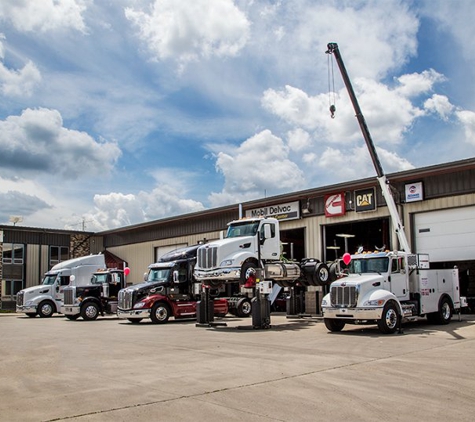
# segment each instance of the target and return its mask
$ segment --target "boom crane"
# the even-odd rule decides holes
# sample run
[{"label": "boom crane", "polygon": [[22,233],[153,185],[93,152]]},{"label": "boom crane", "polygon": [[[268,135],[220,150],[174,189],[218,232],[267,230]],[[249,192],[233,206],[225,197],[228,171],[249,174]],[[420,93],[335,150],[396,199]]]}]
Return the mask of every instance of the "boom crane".
[{"label": "boom crane", "polygon": [[411,253],[409,244],[405,234],[403,226],[391,191],[389,186],[389,182],[385,175],[367,125],[359,105],[339,50],[337,43],[328,43],[326,54],[333,54],[336,60],[356,114],[357,119],[368,149],[377,174],[377,179],[381,187],[382,193],[388,207],[392,221],[394,229],[397,235],[402,250],[408,253]]}]

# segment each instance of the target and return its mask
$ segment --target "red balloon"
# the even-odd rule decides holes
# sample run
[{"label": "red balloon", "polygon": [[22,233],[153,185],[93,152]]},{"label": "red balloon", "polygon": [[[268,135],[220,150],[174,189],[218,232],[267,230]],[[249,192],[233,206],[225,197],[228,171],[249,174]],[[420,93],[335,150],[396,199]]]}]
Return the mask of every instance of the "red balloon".
[{"label": "red balloon", "polygon": [[344,261],[345,265],[348,265],[351,261],[351,255],[349,253],[345,253],[343,256],[343,263]]},{"label": "red balloon", "polygon": [[124,273],[126,277],[127,276],[130,274],[130,269],[129,267],[125,267],[124,269]]}]

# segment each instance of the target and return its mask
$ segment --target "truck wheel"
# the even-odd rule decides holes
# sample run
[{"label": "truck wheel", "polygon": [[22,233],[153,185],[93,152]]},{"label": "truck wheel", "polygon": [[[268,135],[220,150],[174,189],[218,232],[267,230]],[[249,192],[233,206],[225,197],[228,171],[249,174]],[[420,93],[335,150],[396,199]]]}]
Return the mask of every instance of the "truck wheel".
[{"label": "truck wheel", "polygon": [[35,316],[38,314],[35,313],[26,313],[27,316],[31,318],[37,317]]},{"label": "truck wheel", "polygon": [[55,308],[54,304],[50,301],[42,301],[38,307],[38,315],[42,318],[47,318],[52,316],[55,310]]},{"label": "truck wheel", "polygon": [[324,286],[330,283],[330,275],[328,266],[324,263],[319,263],[316,268],[316,277],[317,285],[322,286]]},{"label": "truck wheel", "polygon": [[256,276],[256,264],[255,264],[251,262],[247,262],[242,266],[241,273],[241,284],[245,284],[249,281],[254,280],[255,282]]},{"label": "truck wheel", "polygon": [[447,297],[443,297],[439,303],[439,311],[431,314],[428,314],[428,318],[429,322],[437,324],[446,325],[451,321],[453,312],[452,307],[451,301]]},{"label": "truck wheel", "polygon": [[342,320],[336,319],[324,318],[324,322],[327,329],[332,332],[339,332],[344,328],[345,324],[346,323]]},{"label": "truck wheel", "polygon": [[383,309],[383,312],[381,318],[378,322],[378,327],[381,332],[385,334],[389,334],[393,333],[397,330],[398,326],[398,320],[399,316],[397,306],[392,302],[387,302]]},{"label": "truck wheel", "polygon": [[66,315],[66,318],[69,320],[74,321],[78,319],[80,315],[78,314],[76,315]]},{"label": "truck wheel", "polygon": [[93,302],[89,302],[84,305],[83,306],[81,310],[81,316],[84,320],[89,321],[96,320],[99,314],[99,309],[98,305]]},{"label": "truck wheel", "polygon": [[239,317],[248,317],[251,315],[252,311],[252,306],[250,300],[247,298],[241,298],[238,302],[236,306],[236,316]]},{"label": "truck wheel", "polygon": [[141,318],[137,319],[138,318],[128,318],[128,322],[129,321],[133,324],[137,324],[141,322],[142,320]]},{"label": "truck wheel", "polygon": [[159,324],[163,324],[167,322],[170,316],[170,309],[168,305],[164,303],[156,303],[153,307],[151,312],[151,316],[150,316],[153,323]]}]

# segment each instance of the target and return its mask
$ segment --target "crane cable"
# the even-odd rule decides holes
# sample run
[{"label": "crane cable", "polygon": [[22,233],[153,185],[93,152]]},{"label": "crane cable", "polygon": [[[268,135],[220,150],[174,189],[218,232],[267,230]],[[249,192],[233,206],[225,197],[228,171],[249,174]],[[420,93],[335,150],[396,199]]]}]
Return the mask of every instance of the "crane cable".
[{"label": "crane cable", "polygon": [[335,87],[334,75],[333,60],[333,56],[332,54],[328,54],[327,66],[328,70],[328,90],[329,104],[329,108],[331,115],[332,120],[335,116],[336,108],[335,104],[336,100]]}]

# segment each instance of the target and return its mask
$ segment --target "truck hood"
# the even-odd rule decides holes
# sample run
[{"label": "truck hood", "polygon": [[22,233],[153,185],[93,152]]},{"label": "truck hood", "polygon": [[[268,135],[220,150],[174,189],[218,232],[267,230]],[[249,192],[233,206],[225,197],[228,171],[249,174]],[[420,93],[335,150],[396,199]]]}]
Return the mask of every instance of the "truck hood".
[{"label": "truck hood", "polygon": [[127,287],[122,290],[126,290],[134,292],[147,291],[153,288],[164,284],[163,282],[145,282],[143,283],[135,284],[135,285]]},{"label": "truck hood", "polygon": [[49,285],[40,285],[31,287],[22,290],[23,293],[25,298],[37,296],[41,294],[45,294],[50,292],[51,290],[51,286]]},{"label": "truck hood", "polygon": [[375,273],[365,273],[361,274],[351,274],[346,277],[337,280],[331,283],[331,287],[359,286],[360,288],[369,285],[375,288],[374,283],[380,283],[381,287],[384,281],[384,277],[382,275]]},{"label": "truck hood", "polygon": [[250,253],[254,255],[257,253],[256,246],[256,238],[253,236],[244,236],[242,237],[228,238],[214,241],[204,245],[199,249],[206,248],[217,248],[218,253],[217,260],[217,265],[220,265],[221,262],[229,257],[230,255],[235,256],[237,252],[246,253]]}]

